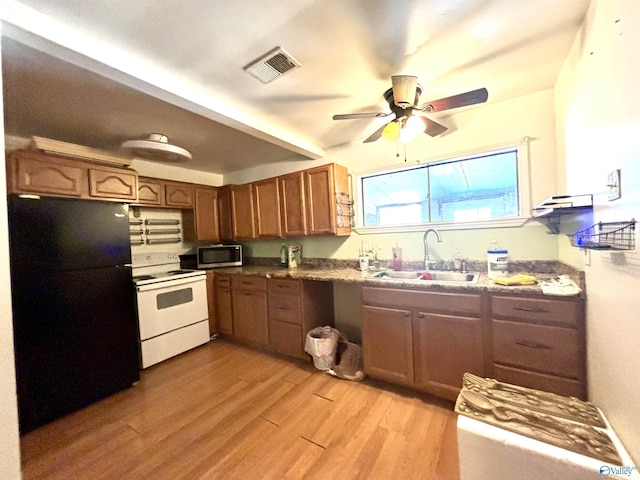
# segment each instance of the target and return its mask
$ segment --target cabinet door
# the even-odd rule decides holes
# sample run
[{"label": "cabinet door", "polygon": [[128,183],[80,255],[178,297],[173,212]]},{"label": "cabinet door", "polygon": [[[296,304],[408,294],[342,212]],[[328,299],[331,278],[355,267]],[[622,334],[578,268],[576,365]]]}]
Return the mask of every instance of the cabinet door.
[{"label": "cabinet door", "polygon": [[277,178],[272,178],[253,183],[253,191],[256,220],[256,233],[258,238],[278,238],[282,236],[280,208],[280,199]]},{"label": "cabinet door", "polygon": [[209,331],[210,335],[217,333],[216,309],[215,300],[215,279],[214,274],[210,269],[206,273],[206,279],[207,295],[208,309]]},{"label": "cabinet door", "polygon": [[218,204],[218,212],[219,234],[220,240],[225,241],[232,240],[233,238],[232,216],[231,199],[231,190],[230,186],[218,187],[218,196],[217,200]]},{"label": "cabinet door", "polygon": [[465,372],[470,372],[485,377],[484,364],[482,324],[481,318],[475,318],[418,312],[415,319],[416,371],[416,377],[418,385],[426,388],[433,393],[454,400],[457,396],[462,386],[462,377]]},{"label": "cabinet door", "polygon": [[218,220],[217,191],[215,188],[199,187],[195,187],[195,232],[197,241],[219,241]]},{"label": "cabinet door", "polygon": [[311,235],[335,234],[336,228],[336,218],[335,191],[333,173],[333,165],[330,164],[305,171],[306,196],[308,203],[308,233]]},{"label": "cabinet door", "polygon": [[267,294],[263,291],[255,291],[232,289],[232,301],[234,325],[234,335],[241,339],[260,345],[268,345],[269,341],[267,311]]},{"label": "cabinet door", "polygon": [[303,349],[303,335],[301,326],[277,321],[270,321],[269,328],[270,346],[280,353],[291,356],[303,359],[308,358]]},{"label": "cabinet door", "polygon": [[230,288],[218,285],[217,284],[215,299],[217,324],[221,334],[233,335],[232,297]]},{"label": "cabinet door", "polygon": [[124,171],[116,171],[112,169],[93,168],[89,168],[88,172],[89,180],[89,196],[99,198],[111,198],[137,201],[137,174]]},{"label": "cabinet door", "polygon": [[164,184],[158,180],[143,178],[138,178],[138,199],[137,203],[147,205],[160,206],[164,204]]},{"label": "cabinet door", "polygon": [[385,379],[397,383],[408,385],[414,385],[414,371],[412,325],[411,311],[398,309],[367,306],[362,307],[362,341],[365,372],[374,377]]},{"label": "cabinet door", "polygon": [[254,220],[253,189],[252,184],[244,184],[242,185],[232,185],[231,190],[232,226],[234,239],[240,240],[256,238],[255,225]]},{"label": "cabinet door", "polygon": [[194,190],[191,185],[167,184],[165,187],[165,205],[180,208],[193,208],[194,204]]},{"label": "cabinet door", "polygon": [[307,210],[305,193],[304,188],[304,172],[297,172],[279,177],[281,208],[282,230],[283,236],[302,236],[307,235]]},{"label": "cabinet door", "polygon": [[47,193],[75,197],[82,197],[84,183],[86,179],[83,168],[77,166],[72,162],[66,162],[62,159],[51,160],[16,156],[13,165],[13,180],[14,189],[18,192],[31,193]]}]

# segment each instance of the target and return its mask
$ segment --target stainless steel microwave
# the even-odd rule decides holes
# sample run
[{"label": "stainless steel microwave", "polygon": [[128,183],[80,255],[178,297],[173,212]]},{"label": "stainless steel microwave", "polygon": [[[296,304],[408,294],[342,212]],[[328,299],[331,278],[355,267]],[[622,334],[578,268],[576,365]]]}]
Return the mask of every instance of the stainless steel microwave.
[{"label": "stainless steel microwave", "polygon": [[237,244],[228,245],[218,244],[217,245],[201,246],[197,248],[197,268],[210,268],[225,267],[242,266],[243,261],[242,246]]}]

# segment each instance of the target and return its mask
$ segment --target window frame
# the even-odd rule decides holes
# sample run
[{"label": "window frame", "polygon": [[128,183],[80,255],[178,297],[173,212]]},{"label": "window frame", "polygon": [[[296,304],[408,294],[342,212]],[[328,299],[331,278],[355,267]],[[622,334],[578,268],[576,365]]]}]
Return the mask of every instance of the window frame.
[{"label": "window frame", "polygon": [[416,168],[415,164],[404,165],[394,168],[387,167],[358,172],[353,175],[352,179],[354,183],[352,191],[356,191],[356,226],[353,230],[358,234],[377,233],[389,233],[421,231],[429,227],[436,227],[442,230],[456,230],[509,227],[519,227],[531,218],[531,198],[529,158],[529,137],[524,137],[521,142],[489,146],[469,151],[451,154],[444,157],[435,157],[416,161],[416,165],[422,165],[433,164],[470,159],[511,150],[517,150],[517,178],[519,202],[519,213],[515,216],[495,219],[466,222],[442,221],[402,225],[382,226],[363,226],[364,208],[362,185],[362,177],[386,173],[392,173]]}]

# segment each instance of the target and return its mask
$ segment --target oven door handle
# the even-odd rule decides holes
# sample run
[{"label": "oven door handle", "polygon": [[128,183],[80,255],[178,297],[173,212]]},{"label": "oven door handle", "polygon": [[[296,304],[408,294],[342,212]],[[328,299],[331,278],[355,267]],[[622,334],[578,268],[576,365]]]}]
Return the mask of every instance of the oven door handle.
[{"label": "oven door handle", "polygon": [[140,292],[155,290],[190,284],[200,282],[206,282],[206,275],[198,275],[184,278],[180,278],[163,281],[156,282],[144,285],[136,286],[137,291]]}]

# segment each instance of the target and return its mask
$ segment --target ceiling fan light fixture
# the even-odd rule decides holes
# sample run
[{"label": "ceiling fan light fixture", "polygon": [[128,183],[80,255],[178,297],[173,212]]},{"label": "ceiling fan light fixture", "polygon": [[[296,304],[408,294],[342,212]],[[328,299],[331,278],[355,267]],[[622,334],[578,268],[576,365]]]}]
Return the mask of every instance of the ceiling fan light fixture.
[{"label": "ceiling fan light fixture", "polygon": [[160,133],[151,133],[147,139],[143,140],[131,140],[123,142],[122,147],[123,149],[131,151],[132,154],[143,159],[170,162],[179,162],[191,160],[192,156],[190,152],[185,149],[168,143],[168,137]]},{"label": "ceiling fan light fixture", "polygon": [[417,76],[401,75],[391,76],[393,95],[395,105],[404,109],[413,106],[416,100],[417,82]]},{"label": "ceiling fan light fixture", "polygon": [[396,141],[401,132],[401,128],[399,123],[397,120],[393,120],[386,125],[381,134],[384,139],[390,141]]}]

